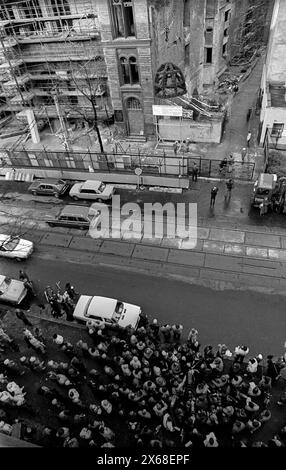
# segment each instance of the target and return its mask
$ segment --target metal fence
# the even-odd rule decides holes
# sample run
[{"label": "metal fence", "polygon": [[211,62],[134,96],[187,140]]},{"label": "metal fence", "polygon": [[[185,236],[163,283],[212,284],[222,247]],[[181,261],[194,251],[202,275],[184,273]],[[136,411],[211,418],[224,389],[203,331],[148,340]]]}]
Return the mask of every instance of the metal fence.
[{"label": "metal fence", "polygon": [[213,160],[197,156],[181,155],[169,155],[164,152],[160,155],[154,151],[146,154],[126,153],[111,153],[79,152],[56,151],[44,150],[39,151],[27,150],[6,150],[2,149],[1,154],[2,162],[15,168],[34,169],[55,169],[64,171],[85,172],[134,173],[134,169],[140,167],[145,175],[169,176],[178,177],[189,177],[192,173],[194,161],[197,165],[199,170],[199,176],[204,177],[230,177],[243,180],[252,180],[254,169],[254,163],[244,162],[234,162],[226,167],[221,173],[219,169],[220,160]]}]

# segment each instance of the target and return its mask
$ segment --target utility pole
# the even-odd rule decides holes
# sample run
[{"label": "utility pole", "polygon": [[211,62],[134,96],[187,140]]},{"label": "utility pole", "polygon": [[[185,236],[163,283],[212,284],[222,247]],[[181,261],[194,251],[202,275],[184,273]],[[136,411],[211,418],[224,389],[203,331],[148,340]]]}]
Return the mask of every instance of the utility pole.
[{"label": "utility pole", "polygon": [[69,137],[65,122],[63,118],[59,102],[58,98],[58,94],[56,90],[55,90],[50,94],[52,94],[55,104],[56,109],[59,119],[61,127],[64,137],[64,145],[67,151],[71,151],[71,149],[69,145]]}]

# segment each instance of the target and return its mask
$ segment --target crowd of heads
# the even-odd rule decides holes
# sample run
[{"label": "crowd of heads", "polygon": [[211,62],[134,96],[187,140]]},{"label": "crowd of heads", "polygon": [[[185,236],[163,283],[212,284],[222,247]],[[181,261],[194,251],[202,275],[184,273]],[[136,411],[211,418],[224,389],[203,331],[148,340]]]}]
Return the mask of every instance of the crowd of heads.
[{"label": "crowd of heads", "polygon": [[[261,355],[251,357],[248,346],[237,346],[233,352],[225,344],[201,346],[198,331],[193,329],[186,333],[186,340],[182,341],[183,325],[160,325],[157,320],[149,321],[144,316],[136,332],[132,327],[120,328],[117,324],[107,328],[103,321],[87,320],[86,331],[78,329],[78,341],[72,342],[57,332],[48,338],[39,328],[32,326],[23,330],[23,344],[32,349],[31,354],[22,353],[22,343],[17,344],[2,327],[0,331],[1,356],[0,367],[0,432],[11,435],[15,418],[13,410],[17,409],[17,417],[30,416],[25,438],[46,447],[111,447],[122,446],[163,448],[168,447],[200,447],[259,446],[277,447],[285,445],[286,427],[282,426],[271,438],[263,441],[256,437],[272,418],[271,413],[273,406],[280,407],[286,404],[286,393],[282,393],[277,402],[273,403],[272,391],[278,381],[283,384],[286,379],[286,364],[284,356],[276,359],[270,356],[264,359]],[[39,399],[51,417],[49,422],[41,422],[41,417],[33,414],[33,403]],[[34,380],[37,384],[36,395],[28,394],[23,386],[24,380]]]}]

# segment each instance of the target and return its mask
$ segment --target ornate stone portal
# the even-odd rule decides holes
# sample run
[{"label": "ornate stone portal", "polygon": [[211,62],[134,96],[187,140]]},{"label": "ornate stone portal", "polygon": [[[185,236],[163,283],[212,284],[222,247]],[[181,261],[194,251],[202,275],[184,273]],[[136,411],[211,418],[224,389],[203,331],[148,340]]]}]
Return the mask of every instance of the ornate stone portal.
[{"label": "ornate stone portal", "polygon": [[158,98],[169,98],[184,95],[187,91],[184,76],[180,68],[175,65],[171,63],[166,63],[161,65],[157,71],[155,78],[155,84],[154,88],[155,94]]}]

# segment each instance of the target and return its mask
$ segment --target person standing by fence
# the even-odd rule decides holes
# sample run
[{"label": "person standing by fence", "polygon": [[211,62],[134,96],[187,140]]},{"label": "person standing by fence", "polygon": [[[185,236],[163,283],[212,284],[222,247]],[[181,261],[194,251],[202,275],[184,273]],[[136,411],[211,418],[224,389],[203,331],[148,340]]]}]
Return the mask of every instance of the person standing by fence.
[{"label": "person standing by fence", "polygon": [[192,181],[197,182],[197,179],[199,170],[196,163],[194,162],[192,170]]},{"label": "person standing by fence", "polygon": [[173,147],[174,155],[177,156],[177,154],[179,146],[178,141],[175,141],[173,145]]},{"label": "person standing by fence", "polygon": [[210,207],[214,207],[216,198],[218,191],[218,189],[215,185],[211,190],[211,194]]}]

